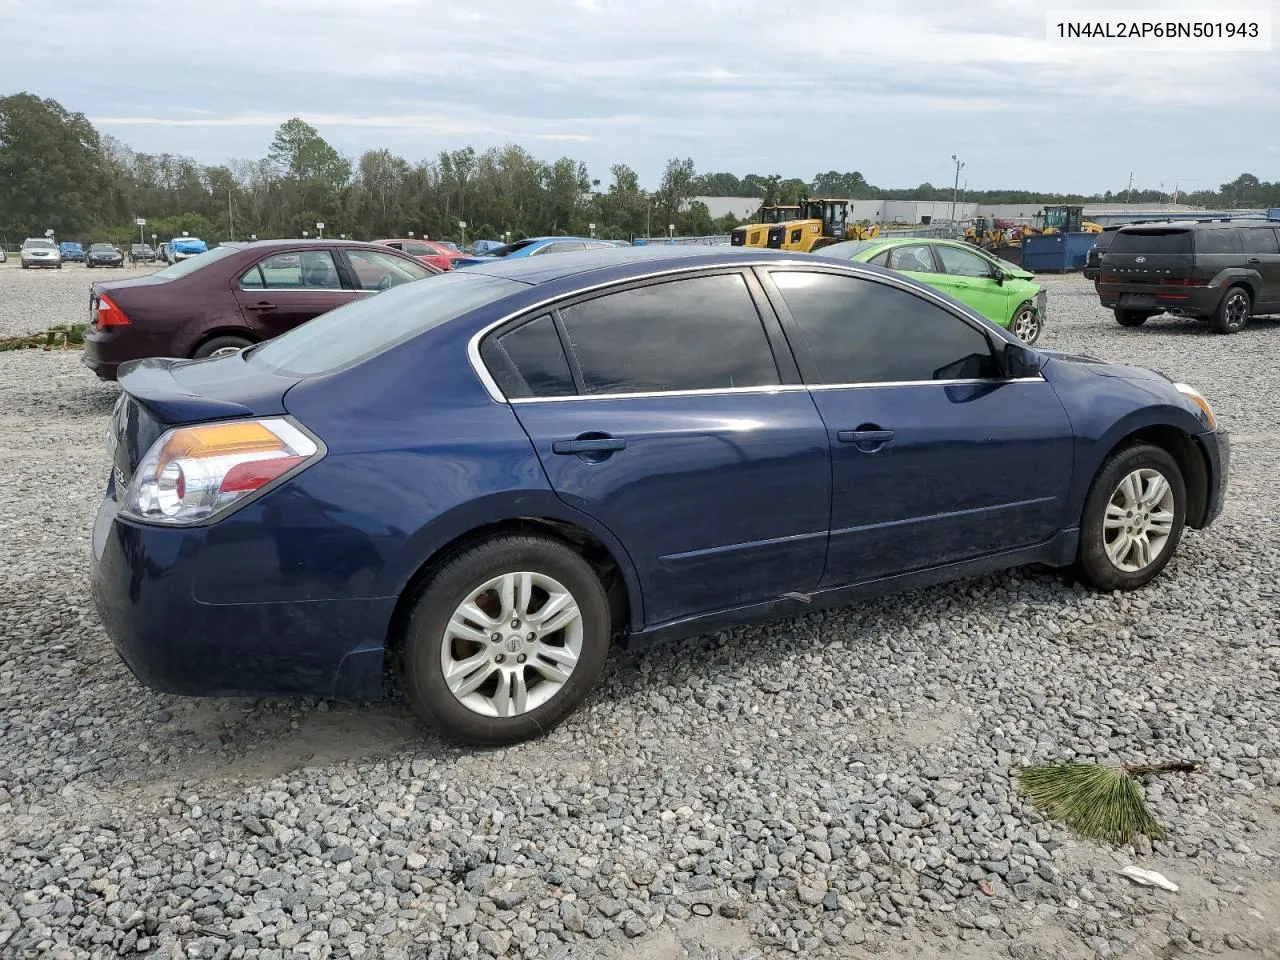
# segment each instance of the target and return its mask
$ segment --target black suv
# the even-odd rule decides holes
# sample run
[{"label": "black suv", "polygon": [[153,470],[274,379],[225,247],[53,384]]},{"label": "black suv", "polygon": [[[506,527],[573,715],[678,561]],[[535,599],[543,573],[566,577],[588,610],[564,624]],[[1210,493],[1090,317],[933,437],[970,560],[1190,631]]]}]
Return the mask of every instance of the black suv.
[{"label": "black suv", "polygon": [[1098,235],[1088,253],[1083,271],[1084,278],[1096,281],[1099,275],[1100,262],[1102,254],[1106,252],[1120,227],[1120,225],[1112,225],[1103,228],[1102,232]]},{"label": "black suv", "polygon": [[1124,326],[1138,326],[1159,312],[1208,320],[1219,333],[1234,333],[1244,328],[1250,316],[1280,312],[1280,221],[1257,219],[1223,219],[1213,220],[1174,220],[1128,225],[1119,229],[1101,258],[1095,286],[1103,306],[1113,308],[1117,322]]},{"label": "black suv", "polygon": [[149,244],[141,243],[136,243],[131,245],[129,258],[131,263],[140,263],[156,262],[157,256],[155,251]]}]

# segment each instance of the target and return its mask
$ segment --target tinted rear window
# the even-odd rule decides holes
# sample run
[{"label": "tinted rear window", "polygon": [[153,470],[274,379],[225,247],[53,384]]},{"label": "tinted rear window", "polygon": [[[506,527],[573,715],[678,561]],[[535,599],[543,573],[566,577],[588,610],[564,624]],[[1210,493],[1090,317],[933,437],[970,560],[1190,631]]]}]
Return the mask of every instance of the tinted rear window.
[{"label": "tinted rear window", "polygon": [[327,312],[247,352],[247,359],[250,364],[287,375],[305,377],[330,373],[381,352],[413,336],[444,323],[475,308],[527,288],[526,284],[459,270],[403,284]]},{"label": "tinted rear window", "polygon": [[1095,241],[1094,247],[1100,252],[1107,250],[1111,245],[1119,231],[1111,231],[1100,233]]},{"label": "tinted rear window", "polygon": [[1188,230],[1176,230],[1174,231],[1149,231],[1135,232],[1119,231],[1109,249],[1110,254],[1192,254],[1192,233]]}]

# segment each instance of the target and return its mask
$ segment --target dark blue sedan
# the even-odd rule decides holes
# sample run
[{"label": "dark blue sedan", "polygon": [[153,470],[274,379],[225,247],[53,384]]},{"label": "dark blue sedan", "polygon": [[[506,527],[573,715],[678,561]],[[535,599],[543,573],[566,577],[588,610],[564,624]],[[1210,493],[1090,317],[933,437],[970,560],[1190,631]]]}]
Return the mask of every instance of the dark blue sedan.
[{"label": "dark blue sedan", "polygon": [[1202,395],[1151,371],[1034,349],[931,288],[879,268],[770,251],[638,248],[494,262],[425,279],[337,309],[263,344],[204,361],[147,359],[120,367],[121,397],[112,417],[113,470],[93,534],[94,597],[121,657],[145,685],[183,695],[307,694],[365,701],[379,696],[390,665],[417,710],[452,736],[472,742],[508,743],[545,731],[574,709],[595,685],[613,640],[679,637],[1015,565],[1071,566],[1099,590],[1141,588],[1169,563],[1185,527],[1205,528],[1222,509],[1229,444]]}]

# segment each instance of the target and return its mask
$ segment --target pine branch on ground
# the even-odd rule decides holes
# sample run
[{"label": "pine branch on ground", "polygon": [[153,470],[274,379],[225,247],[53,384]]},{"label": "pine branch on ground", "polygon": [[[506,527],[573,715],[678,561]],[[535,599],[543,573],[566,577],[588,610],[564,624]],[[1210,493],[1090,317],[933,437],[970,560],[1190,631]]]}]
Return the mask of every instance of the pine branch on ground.
[{"label": "pine branch on ground", "polygon": [[1198,769],[1197,763],[1173,762],[1153,765],[1115,766],[1075,763],[1037,766],[1024,769],[1018,773],[1019,786],[1028,800],[1050,818],[1061,821],[1085,838],[1127,846],[1139,833],[1151,839],[1166,839],[1166,833],[1149,811],[1141,790],[1141,780],[1149,775],[1167,772],[1190,772]]},{"label": "pine branch on ground", "polygon": [[0,339],[0,352],[27,349],[66,349],[83,346],[86,324],[72,324],[70,325],[55,325],[42,332]]}]

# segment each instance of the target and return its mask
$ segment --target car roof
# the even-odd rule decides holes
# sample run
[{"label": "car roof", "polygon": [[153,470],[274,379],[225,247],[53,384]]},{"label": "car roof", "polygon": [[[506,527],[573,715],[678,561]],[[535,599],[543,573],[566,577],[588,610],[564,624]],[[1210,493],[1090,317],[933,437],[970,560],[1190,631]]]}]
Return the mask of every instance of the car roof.
[{"label": "car roof", "polygon": [[[725,266],[738,266],[744,261],[789,263],[806,262],[822,265],[823,261],[813,255],[759,248],[699,245],[670,246],[666,245],[646,245],[638,247],[611,247],[561,253],[549,257],[508,259],[497,258],[459,268],[468,273],[479,273],[535,285],[598,271],[612,270],[614,280],[651,273],[653,264],[667,262],[690,268]],[[825,264],[837,263],[841,261],[828,259]]]},{"label": "car roof", "polygon": [[219,245],[241,249],[255,249],[304,245],[314,246],[355,247],[373,247],[384,245],[373,241],[309,238],[279,238],[247,241],[226,241]]}]

